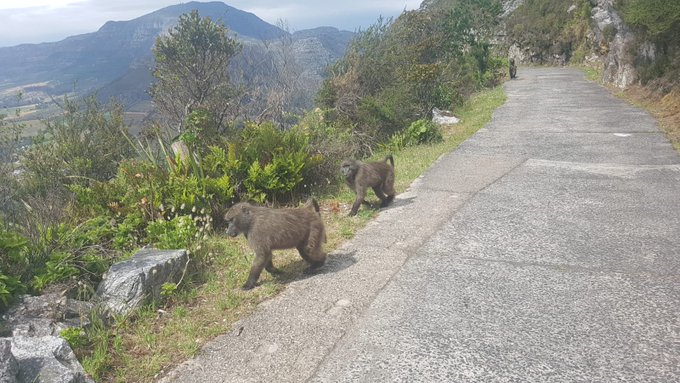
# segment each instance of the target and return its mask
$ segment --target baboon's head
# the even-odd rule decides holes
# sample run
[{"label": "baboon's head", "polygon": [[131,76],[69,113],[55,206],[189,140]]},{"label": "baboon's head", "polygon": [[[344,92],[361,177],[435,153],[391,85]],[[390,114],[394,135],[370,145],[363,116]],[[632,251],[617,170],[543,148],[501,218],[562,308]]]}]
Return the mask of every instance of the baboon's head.
[{"label": "baboon's head", "polygon": [[344,160],[341,164],[341,169],[340,169],[343,176],[347,178],[355,175],[356,172],[359,166],[356,160]]},{"label": "baboon's head", "polygon": [[225,222],[227,226],[226,233],[232,237],[235,237],[242,233],[247,234],[250,226],[251,214],[250,204],[241,202],[231,207],[227,212],[224,217]]}]

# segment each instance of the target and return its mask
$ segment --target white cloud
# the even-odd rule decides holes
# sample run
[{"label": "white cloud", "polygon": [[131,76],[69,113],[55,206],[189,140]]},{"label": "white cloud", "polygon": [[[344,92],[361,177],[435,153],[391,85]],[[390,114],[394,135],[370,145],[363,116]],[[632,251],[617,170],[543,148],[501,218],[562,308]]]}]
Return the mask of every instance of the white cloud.
[{"label": "white cloud", "polygon": [[18,1],[14,0],[5,0],[0,3],[0,10],[18,10],[28,8],[46,8],[50,9],[63,8],[73,4],[80,3],[84,2],[86,0],[22,0]]}]

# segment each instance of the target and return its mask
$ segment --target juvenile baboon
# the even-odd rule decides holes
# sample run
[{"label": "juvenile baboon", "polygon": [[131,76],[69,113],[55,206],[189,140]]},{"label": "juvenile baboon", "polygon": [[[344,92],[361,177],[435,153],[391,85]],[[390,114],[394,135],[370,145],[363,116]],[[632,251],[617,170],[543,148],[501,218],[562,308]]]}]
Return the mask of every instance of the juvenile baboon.
[{"label": "juvenile baboon", "polygon": [[381,201],[381,207],[385,207],[393,200],[395,195],[394,184],[394,161],[392,155],[387,155],[383,161],[369,162],[365,163],[357,160],[346,160],[341,163],[341,171],[347,184],[356,194],[356,199],[350,211],[350,216],[356,215],[361,204],[365,202],[366,192],[368,187],[372,188],[376,195]]},{"label": "juvenile baboon", "polygon": [[509,74],[511,79],[517,78],[516,77],[516,70],[517,70],[514,58],[510,58],[509,61]]},{"label": "juvenile baboon", "polygon": [[326,239],[324,224],[320,216],[318,203],[312,197],[302,208],[286,208],[276,209],[252,205],[244,202],[232,206],[224,216],[228,235],[235,237],[243,233],[247,240],[250,247],[256,254],[247,281],[243,286],[244,290],[253,289],[263,269],[272,274],[281,272],[272,265],[272,250],[296,248],[303,259],[309,263],[312,269],[319,267],[325,263],[326,255],[321,248]]}]

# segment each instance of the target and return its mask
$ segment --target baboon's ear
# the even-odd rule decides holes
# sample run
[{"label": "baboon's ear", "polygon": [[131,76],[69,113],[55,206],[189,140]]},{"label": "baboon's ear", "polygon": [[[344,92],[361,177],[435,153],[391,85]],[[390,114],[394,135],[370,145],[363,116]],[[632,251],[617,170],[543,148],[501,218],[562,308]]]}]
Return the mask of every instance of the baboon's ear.
[{"label": "baboon's ear", "polygon": [[248,207],[244,205],[244,206],[241,207],[242,212],[245,214],[249,214],[250,211],[249,211]]}]

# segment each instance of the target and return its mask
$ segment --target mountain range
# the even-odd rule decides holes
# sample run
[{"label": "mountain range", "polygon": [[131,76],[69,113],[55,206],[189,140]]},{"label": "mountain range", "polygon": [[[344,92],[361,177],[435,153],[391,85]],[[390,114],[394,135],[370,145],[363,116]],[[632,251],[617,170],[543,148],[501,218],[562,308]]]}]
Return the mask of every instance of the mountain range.
[{"label": "mountain range", "polygon": [[54,97],[73,92],[83,94],[96,91],[100,99],[117,98],[128,108],[133,110],[138,103],[148,102],[147,90],[152,81],[151,70],[153,61],[151,50],[157,37],[166,32],[176,24],[180,15],[197,10],[202,17],[209,17],[214,21],[221,21],[233,33],[235,38],[251,49],[266,49],[279,41],[288,40],[307,80],[320,83],[325,66],[340,58],[354,33],[329,27],[323,27],[292,33],[264,21],[255,15],[238,9],[221,2],[189,2],[164,8],[129,21],[108,21],[98,31],[69,37],[61,41],[37,44],[25,44],[0,49],[0,108],[14,107],[22,105],[45,103]]}]

